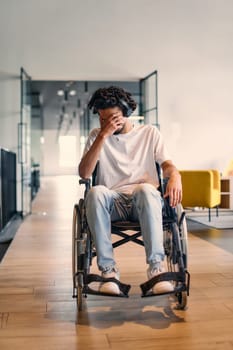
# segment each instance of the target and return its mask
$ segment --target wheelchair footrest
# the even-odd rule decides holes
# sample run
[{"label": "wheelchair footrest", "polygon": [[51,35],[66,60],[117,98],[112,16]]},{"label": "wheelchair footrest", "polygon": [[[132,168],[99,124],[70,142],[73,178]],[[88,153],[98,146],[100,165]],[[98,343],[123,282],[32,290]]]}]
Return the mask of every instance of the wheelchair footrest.
[{"label": "wheelchair footrest", "polygon": [[[90,274],[86,276],[83,292],[85,294],[90,294],[107,296],[116,297],[128,297],[128,294],[131,287],[131,285],[125,284],[121,282],[115,278],[105,278],[99,275],[95,274]],[[97,282],[101,283],[112,282],[118,285],[119,288],[121,293],[119,294],[104,293],[93,289],[88,285],[93,282]]]},{"label": "wheelchair footrest", "polygon": [[185,272],[166,272],[158,275],[152,278],[144,283],[140,285],[140,287],[142,291],[142,297],[149,296],[160,295],[162,294],[155,294],[151,291],[154,286],[158,283],[164,281],[169,281],[180,282],[180,286],[176,287],[173,291],[166,293],[162,293],[165,294],[169,294],[178,292],[182,290],[186,290],[185,281]]}]

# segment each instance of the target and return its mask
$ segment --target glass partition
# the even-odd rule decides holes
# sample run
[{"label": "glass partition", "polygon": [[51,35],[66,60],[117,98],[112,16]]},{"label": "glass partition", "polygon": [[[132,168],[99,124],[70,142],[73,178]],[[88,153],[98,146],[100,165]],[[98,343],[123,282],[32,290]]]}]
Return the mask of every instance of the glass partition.
[{"label": "glass partition", "polygon": [[159,129],[158,114],[158,76],[157,71],[155,71],[150,74],[144,78],[140,80],[140,93],[141,97],[140,108],[140,114],[144,116],[144,120],[145,124],[151,124],[157,126]]},{"label": "glass partition", "polygon": [[31,212],[31,136],[30,138],[31,132],[31,79],[24,70],[25,69],[21,68],[21,111],[20,122],[18,125],[18,161],[21,165],[21,201],[22,215],[25,216]]}]

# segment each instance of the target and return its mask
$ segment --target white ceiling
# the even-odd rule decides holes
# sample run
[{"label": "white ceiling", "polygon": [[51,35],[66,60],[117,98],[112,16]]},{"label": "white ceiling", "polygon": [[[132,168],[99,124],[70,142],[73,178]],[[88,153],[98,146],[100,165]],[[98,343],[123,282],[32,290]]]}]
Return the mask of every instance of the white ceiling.
[{"label": "white ceiling", "polygon": [[203,57],[211,57],[210,64],[224,56],[224,62],[232,65],[233,47],[232,43],[233,31],[232,21],[233,15],[233,0],[227,0],[19,0],[0,0],[0,49],[4,54],[1,60],[0,70],[10,71],[16,62],[25,68],[28,73],[36,80],[135,80],[144,76],[156,69],[160,71],[181,70],[183,66],[189,65],[190,69],[194,69],[201,64]]}]

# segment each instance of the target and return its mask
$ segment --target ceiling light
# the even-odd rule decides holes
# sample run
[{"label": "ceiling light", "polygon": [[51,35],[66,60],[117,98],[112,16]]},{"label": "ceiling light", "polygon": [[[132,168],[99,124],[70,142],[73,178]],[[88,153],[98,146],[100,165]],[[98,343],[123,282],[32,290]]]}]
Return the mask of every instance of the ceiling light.
[{"label": "ceiling light", "polygon": [[69,95],[71,96],[75,96],[76,95],[76,91],[75,90],[71,90],[70,92],[69,90]]},{"label": "ceiling light", "polygon": [[62,90],[58,90],[57,93],[58,96],[63,96],[64,95],[64,91]]}]

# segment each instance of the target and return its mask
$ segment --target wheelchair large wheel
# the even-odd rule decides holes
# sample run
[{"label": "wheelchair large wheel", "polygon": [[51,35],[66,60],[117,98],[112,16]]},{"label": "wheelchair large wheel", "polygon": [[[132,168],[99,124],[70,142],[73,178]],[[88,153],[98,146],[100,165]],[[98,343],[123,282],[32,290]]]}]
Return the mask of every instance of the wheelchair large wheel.
[{"label": "wheelchair large wheel", "polygon": [[82,310],[82,304],[83,298],[82,294],[83,290],[83,256],[80,252],[80,243],[82,239],[82,218],[83,202],[82,198],[79,202],[79,205],[75,204],[73,211],[72,237],[72,262],[73,284],[73,296],[76,297],[78,310]]},{"label": "wheelchair large wheel", "polygon": [[[179,228],[179,234],[181,249],[183,259],[184,269],[186,271],[187,271],[188,265],[188,236],[186,219],[184,215],[184,211],[182,205],[180,204],[176,207],[178,230]],[[189,291],[185,290],[183,291],[177,292],[176,296],[177,298],[177,308],[182,310],[186,309],[188,300],[188,292]],[[187,283],[187,277],[186,279],[186,285],[190,283]]]},{"label": "wheelchair large wheel", "polygon": [[[166,253],[168,271],[172,272],[187,271],[188,257],[187,259],[188,252],[187,231],[187,227],[183,209],[181,204],[176,206],[177,222],[173,224],[169,229],[165,230],[164,237],[165,255]],[[177,309],[185,309],[187,305],[187,300],[188,290],[182,290],[177,292],[176,291],[177,305]],[[174,241],[174,236],[176,237]],[[177,287],[177,285],[174,286]]]},{"label": "wheelchair large wheel", "polygon": [[188,235],[186,219],[184,215],[184,211],[182,205],[180,204],[178,205],[177,205],[176,209],[178,221],[179,230],[180,235],[181,249],[183,254],[184,266],[186,270],[188,267]]}]

